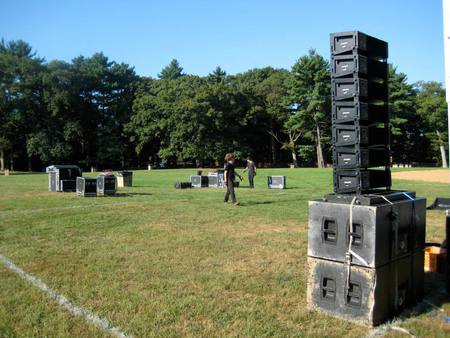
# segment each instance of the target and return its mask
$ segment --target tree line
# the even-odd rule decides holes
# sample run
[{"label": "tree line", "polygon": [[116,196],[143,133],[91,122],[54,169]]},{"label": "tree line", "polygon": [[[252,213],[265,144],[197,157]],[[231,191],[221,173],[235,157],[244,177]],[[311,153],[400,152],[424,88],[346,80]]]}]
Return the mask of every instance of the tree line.
[{"label": "tree line", "polygon": [[[79,56],[68,62],[55,60],[48,62],[37,56],[30,44],[20,41],[1,41],[0,47],[0,167],[15,170],[42,170],[43,166],[54,163],[75,163],[85,168],[128,168],[163,162],[171,166],[180,165],[195,166],[218,165],[226,152],[235,152],[238,158],[251,157],[257,162],[273,165],[324,166],[331,161],[331,106],[329,62],[314,50],[300,57],[289,70],[269,67],[252,69],[232,76],[219,67],[206,76],[185,74],[177,60],[172,60],[155,78],[138,76],[131,65],[112,61],[101,52],[88,57]],[[407,76],[390,65],[389,72],[389,88],[392,138],[392,154],[395,162],[441,163],[448,137],[445,92],[441,83],[429,82],[408,83]]]}]

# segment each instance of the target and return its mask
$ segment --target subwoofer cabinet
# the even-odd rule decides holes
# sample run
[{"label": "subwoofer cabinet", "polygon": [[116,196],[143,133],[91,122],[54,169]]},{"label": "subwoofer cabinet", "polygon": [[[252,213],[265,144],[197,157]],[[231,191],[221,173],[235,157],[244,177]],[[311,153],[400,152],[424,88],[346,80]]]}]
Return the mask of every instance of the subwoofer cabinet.
[{"label": "subwoofer cabinet", "polygon": [[97,196],[97,179],[92,177],[77,177],[76,182],[76,192],[78,196],[88,197],[92,197]]},{"label": "subwoofer cabinet", "polygon": [[191,183],[193,188],[199,188],[208,187],[208,176],[194,175],[193,174],[190,178]]},{"label": "subwoofer cabinet", "polygon": [[116,177],[113,175],[99,175],[97,178],[97,194],[100,196],[108,195],[112,195],[116,193],[117,187]]},{"label": "subwoofer cabinet", "polygon": [[310,272],[307,283],[307,304],[310,309],[321,311],[333,316],[339,317],[365,325],[374,326],[388,320],[406,308],[414,305],[422,300],[424,292],[424,253],[420,251],[391,262],[375,269],[351,265],[350,269],[346,263],[308,257],[308,266]]},{"label": "subwoofer cabinet", "polygon": [[[365,205],[345,203],[327,202],[320,200],[309,201],[308,224],[308,256],[336,261],[345,262],[351,236],[352,242],[351,248],[362,260],[355,258],[352,264],[374,268],[385,265],[394,260],[424,249],[425,237],[426,199],[419,197],[412,199],[409,195],[400,200],[394,200],[389,203],[384,199],[377,205]],[[352,216],[352,230],[350,226],[350,212]],[[385,194],[388,200],[390,194]]]}]

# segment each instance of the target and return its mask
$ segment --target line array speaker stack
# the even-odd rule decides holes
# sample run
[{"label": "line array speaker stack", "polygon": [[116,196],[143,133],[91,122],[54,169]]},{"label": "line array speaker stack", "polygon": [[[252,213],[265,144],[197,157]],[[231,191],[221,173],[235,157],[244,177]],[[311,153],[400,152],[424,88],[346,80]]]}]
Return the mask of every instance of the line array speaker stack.
[{"label": "line array speaker stack", "polygon": [[[391,185],[391,178],[389,166],[390,150],[388,100],[388,67],[387,63],[388,51],[387,43],[375,38],[359,32],[331,33],[331,66],[332,88],[332,120],[334,179],[334,192],[339,193],[363,193],[375,188],[385,187],[389,189]],[[368,169],[372,167],[384,167],[381,170]]]},{"label": "line array speaker stack", "polygon": [[309,308],[371,326],[380,324],[422,299],[424,290],[424,269],[425,221],[426,199],[416,196],[414,191],[391,191],[389,116],[388,110],[387,43],[359,32],[331,33],[332,128],[333,140],[333,170],[334,192],[320,199],[309,202],[308,239],[308,260],[309,270],[307,298]]}]

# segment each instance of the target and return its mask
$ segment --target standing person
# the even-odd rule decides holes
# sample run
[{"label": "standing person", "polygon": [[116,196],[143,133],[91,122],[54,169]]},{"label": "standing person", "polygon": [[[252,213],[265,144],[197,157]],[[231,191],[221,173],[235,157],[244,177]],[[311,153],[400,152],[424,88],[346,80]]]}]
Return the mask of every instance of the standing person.
[{"label": "standing person", "polygon": [[227,203],[229,199],[229,198],[231,194],[231,199],[233,204],[235,205],[239,205],[239,202],[237,202],[234,190],[234,181],[236,176],[238,176],[242,181],[242,176],[241,176],[235,172],[235,168],[234,165],[235,161],[235,157],[233,153],[227,153],[225,156],[225,162],[226,160],[224,175],[224,182],[227,188],[227,191],[224,198],[224,202]]},{"label": "standing person", "polygon": [[249,185],[250,189],[254,189],[254,176],[256,176],[256,166],[254,162],[254,161],[251,160],[251,158],[247,158],[247,167],[243,170],[245,171],[243,172],[248,171],[248,175]]}]

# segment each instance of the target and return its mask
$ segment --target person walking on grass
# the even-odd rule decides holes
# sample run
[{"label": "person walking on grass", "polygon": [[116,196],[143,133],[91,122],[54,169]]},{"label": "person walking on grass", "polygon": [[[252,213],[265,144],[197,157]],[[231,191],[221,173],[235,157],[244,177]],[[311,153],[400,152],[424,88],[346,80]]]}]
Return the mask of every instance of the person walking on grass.
[{"label": "person walking on grass", "polygon": [[237,202],[234,190],[234,181],[236,176],[238,176],[241,180],[244,178],[235,172],[234,162],[235,164],[235,157],[233,153],[227,153],[225,156],[225,162],[226,162],[224,170],[224,182],[227,188],[227,190],[224,198],[224,202],[227,203],[229,199],[229,198],[231,194],[231,200],[234,206],[235,205],[239,205],[239,202]]},{"label": "person walking on grass", "polygon": [[252,158],[247,158],[247,166],[244,170],[244,172],[246,171],[248,172],[248,176],[249,184],[250,189],[254,189],[254,176],[256,176],[256,167],[255,163],[250,159]]}]

